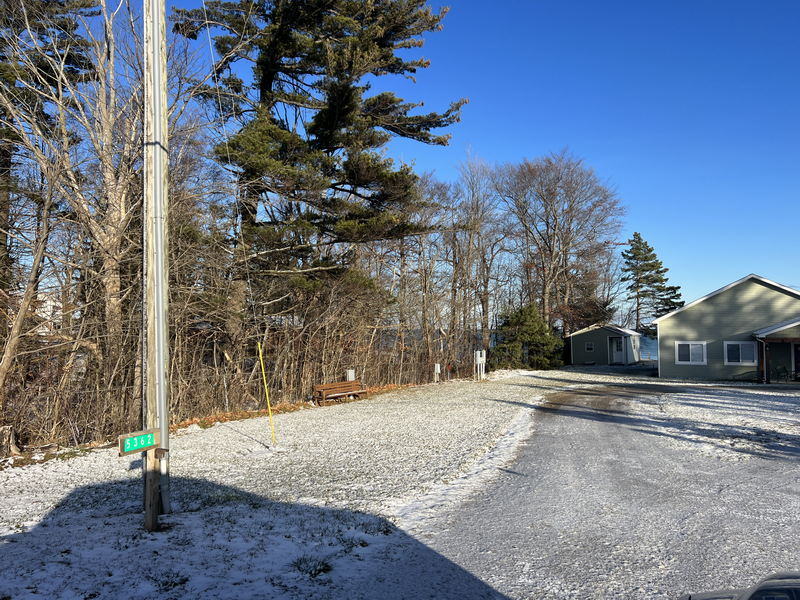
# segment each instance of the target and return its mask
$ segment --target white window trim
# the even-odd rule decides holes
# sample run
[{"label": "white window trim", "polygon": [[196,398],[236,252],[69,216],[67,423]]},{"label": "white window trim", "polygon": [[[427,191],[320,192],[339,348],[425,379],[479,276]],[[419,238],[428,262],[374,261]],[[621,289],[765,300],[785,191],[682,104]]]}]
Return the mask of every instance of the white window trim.
[{"label": "white window trim", "polygon": [[[707,365],[707,341],[698,341],[700,340],[686,341],[674,341],[675,363],[676,365],[699,366]],[[703,348],[703,362],[679,361],[679,357],[678,348],[679,344],[701,344]]]},{"label": "white window trim", "polygon": [[[758,349],[755,341],[745,340],[735,340],[731,341],[724,341],[724,364],[732,366],[758,366]],[[727,347],[732,344],[751,344],[754,348],[754,362],[746,362],[742,361],[738,362],[729,362],[728,359]],[[740,352],[740,358],[741,356],[741,350]]]},{"label": "white window trim", "polygon": [[[585,342],[585,352],[594,352],[595,350],[595,346],[594,342],[590,342],[589,341]],[[591,348],[588,347],[591,345]]]}]

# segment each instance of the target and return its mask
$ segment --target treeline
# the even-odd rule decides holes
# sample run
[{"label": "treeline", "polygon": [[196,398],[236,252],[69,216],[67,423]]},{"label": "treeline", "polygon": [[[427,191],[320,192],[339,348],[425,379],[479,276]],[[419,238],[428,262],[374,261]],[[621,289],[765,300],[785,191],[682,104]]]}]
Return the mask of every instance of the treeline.
[{"label": "treeline", "polygon": [[[464,161],[457,183],[445,184],[386,158],[384,149],[394,136],[443,146],[449,139],[444,131],[459,120],[464,99],[430,114],[390,92],[371,92],[371,82],[390,75],[410,76],[429,65],[406,50],[422,46],[422,36],[441,27],[445,11],[435,13],[421,0],[264,2],[243,0],[175,11],[169,57],[170,113],[170,282],[171,408],[174,421],[211,413],[263,407],[257,345],[263,345],[273,402],[303,402],[317,383],[339,379],[348,368],[370,386],[432,381],[434,363],[442,364],[444,378],[471,375],[473,350],[493,346],[495,330],[507,331],[513,314],[535,312],[547,335],[557,336],[614,316],[622,290],[618,241],[623,208],[614,191],[580,160],[565,151],[513,164],[494,165],[475,159]],[[100,0],[23,0],[0,15],[0,339],[0,425],[12,425],[22,443],[76,443],[105,438],[140,426],[142,399],[142,57],[140,16],[124,3],[111,6]],[[211,68],[200,58],[208,31],[216,58]]]}]

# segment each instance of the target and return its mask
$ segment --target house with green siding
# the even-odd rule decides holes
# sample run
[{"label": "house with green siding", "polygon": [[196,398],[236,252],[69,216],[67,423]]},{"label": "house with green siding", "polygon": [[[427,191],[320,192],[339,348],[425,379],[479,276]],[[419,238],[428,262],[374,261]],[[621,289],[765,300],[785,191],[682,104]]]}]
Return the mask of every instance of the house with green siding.
[{"label": "house with green siding", "polygon": [[614,325],[595,324],[571,334],[568,336],[571,365],[625,365],[639,362],[641,334],[635,331]]},{"label": "house with green siding", "polygon": [[716,380],[750,379],[766,382],[796,379],[800,365],[800,291],[753,274],[751,274],[654,320],[658,333],[658,364],[660,377],[669,378]]}]

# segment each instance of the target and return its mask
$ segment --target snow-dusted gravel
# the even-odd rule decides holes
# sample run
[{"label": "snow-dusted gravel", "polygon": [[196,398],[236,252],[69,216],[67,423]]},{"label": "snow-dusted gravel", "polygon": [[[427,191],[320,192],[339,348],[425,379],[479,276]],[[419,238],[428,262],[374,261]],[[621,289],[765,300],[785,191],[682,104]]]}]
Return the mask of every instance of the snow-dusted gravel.
[{"label": "snow-dusted gravel", "polygon": [[[141,530],[141,472],[138,458],[117,458],[115,450],[95,450],[78,457],[0,471],[0,598],[93,598],[97,597],[178,598],[199,595],[209,598],[501,598],[493,584],[515,597],[539,597],[530,590],[562,590],[552,597],[572,597],[573,582],[553,579],[554,560],[573,560],[558,549],[559,542],[550,538],[535,559],[506,557],[512,569],[524,571],[510,587],[501,586],[502,572],[484,578],[473,564],[496,564],[481,555],[460,558],[450,538],[441,554],[429,540],[439,517],[450,518],[472,504],[470,527],[479,527],[487,506],[495,507],[502,521],[502,486],[517,476],[518,453],[537,463],[529,436],[542,447],[541,479],[558,481],[559,463],[572,469],[569,503],[589,508],[611,488],[599,478],[614,478],[614,448],[587,418],[585,438],[570,448],[589,448],[589,458],[565,455],[540,422],[552,392],[626,390],[621,412],[598,413],[600,422],[617,419],[634,434],[621,438],[644,470],[655,447],[660,469],[682,455],[707,472],[760,461],[797,459],[800,437],[797,427],[800,392],[783,387],[719,386],[657,380],[635,370],[619,376],[599,370],[565,370],[551,372],[510,371],[491,374],[489,383],[453,382],[393,392],[364,401],[276,416],[278,446],[272,447],[266,418],[225,423],[203,430],[195,426],[172,437],[173,490],[177,511],[163,519],[168,529],[148,535]],[[627,546],[623,521],[606,524],[623,528],[614,534],[615,555],[628,562],[623,577],[605,584],[606,597],[646,597],[627,588],[635,576],[638,536]],[[553,492],[538,486],[517,495],[518,505],[536,513],[549,507],[531,504]],[[601,458],[604,470],[586,481],[574,475]],[[753,491],[760,473],[776,473],[754,464],[746,470]],[[657,552],[663,564],[654,573],[670,572],[666,545]],[[647,575],[649,593],[662,597],[657,576]],[[473,531],[487,545],[498,530]],[[685,523],[705,528],[702,511]],[[580,524],[563,522],[564,531],[581,530]],[[143,574],[140,557],[155,566]],[[735,470],[720,485],[733,485]],[[786,507],[774,506],[776,518]],[[665,499],[660,510],[671,510]]]},{"label": "snow-dusted gravel", "polygon": [[800,439],[800,384],[757,385],[750,383],[723,383],[662,379],[645,375],[646,371],[633,368],[617,373],[606,368],[576,367],[557,371],[537,372],[520,370],[492,372],[489,378],[495,381],[524,382],[530,387],[543,393],[556,391],[601,388],[608,386],[621,389],[646,386],[646,391],[627,407],[634,416],[661,433],[663,438],[673,446],[689,451],[707,453],[723,460],[740,461],[755,457],[792,456],[799,452],[797,446]]},{"label": "snow-dusted gravel", "polygon": [[759,457],[766,458],[782,457],[800,459],[800,391],[781,392],[780,388],[771,391],[735,388],[699,389],[695,388],[679,393],[644,398],[638,405],[640,416],[649,420],[649,425],[660,430],[670,445],[688,451],[701,452],[725,460],[741,461]]},{"label": "snow-dusted gravel", "polygon": [[[396,547],[407,537],[383,517],[405,520],[464,498],[513,456],[516,445],[529,434],[529,406],[540,400],[541,392],[519,388],[513,378],[493,383],[453,382],[388,393],[363,401],[275,416],[278,446],[272,447],[266,418],[218,424],[205,430],[193,425],[171,439],[171,470],[176,512],[164,519],[171,530],[150,535],[141,532],[141,473],[138,455],[120,458],[113,449],[96,450],[75,458],[0,470],[0,561],[4,566],[0,597],[51,597],[78,598],[93,594],[148,598],[158,593],[181,595],[203,592],[207,597],[247,596],[250,589],[269,597],[338,597],[336,581],[350,578],[353,568],[368,555],[379,562],[388,556],[381,548]],[[482,584],[434,555],[424,561],[434,572],[427,585],[452,590]],[[168,581],[131,579],[140,567],[125,556],[131,553],[162,556],[159,563]],[[201,573],[215,573],[214,585]],[[315,573],[314,561],[328,566]],[[502,436],[504,443],[487,455]]]},{"label": "snow-dusted gravel", "polygon": [[[535,402],[539,392],[523,392],[511,379],[488,383],[457,382],[425,386],[384,394],[364,401],[276,415],[277,447],[272,448],[267,418],[221,423],[204,430],[194,426],[171,437],[171,471],[175,476],[194,478],[237,488],[273,500],[363,510],[380,513],[409,501],[464,472],[498,440],[522,408],[514,402]],[[115,449],[96,450],[79,457],[0,471],[0,490],[4,491],[0,512],[0,531],[36,521],[71,491],[79,486],[123,479],[137,482],[141,476],[139,455],[118,458]],[[195,502],[178,487],[175,491],[179,511],[183,502]]]}]

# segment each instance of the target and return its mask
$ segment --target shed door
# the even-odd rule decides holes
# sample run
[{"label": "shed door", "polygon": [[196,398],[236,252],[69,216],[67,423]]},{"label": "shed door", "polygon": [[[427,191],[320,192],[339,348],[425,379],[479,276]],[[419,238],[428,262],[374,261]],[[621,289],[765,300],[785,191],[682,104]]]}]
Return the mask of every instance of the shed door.
[{"label": "shed door", "polygon": [[623,337],[610,337],[611,357],[611,363],[624,363],[623,341]]}]

